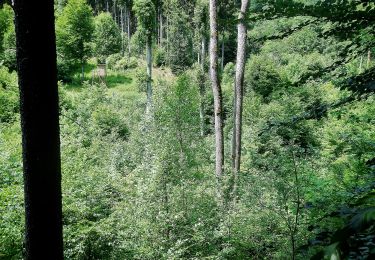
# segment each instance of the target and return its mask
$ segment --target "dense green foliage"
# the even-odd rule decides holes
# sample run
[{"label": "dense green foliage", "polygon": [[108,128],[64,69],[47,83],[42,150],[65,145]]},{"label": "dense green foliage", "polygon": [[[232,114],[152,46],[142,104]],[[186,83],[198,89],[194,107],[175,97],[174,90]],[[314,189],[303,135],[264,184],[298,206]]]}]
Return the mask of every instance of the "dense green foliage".
[{"label": "dense green foliage", "polygon": [[84,64],[91,51],[91,46],[90,44],[92,37],[94,27],[92,9],[86,4],[86,0],[69,0],[67,4],[64,8],[60,16],[58,16],[56,23],[56,33],[58,54],[61,55],[64,60]]},{"label": "dense green foliage", "polygon": [[[217,197],[218,185],[214,175],[213,98],[209,85],[206,57],[202,57],[202,38],[208,53],[208,1],[151,0],[123,1],[100,1],[69,0],[56,2],[57,20],[56,24],[60,78],[70,82],[60,83],[60,108],[64,242],[66,259],[308,259],[371,259],[375,256],[375,148],[374,63],[375,42],[374,3],[359,0],[331,1],[288,0],[278,1],[252,1],[247,21],[250,29],[248,35],[243,124],[242,164],[238,182],[238,202],[221,207]],[[5,4],[0,11],[0,56],[3,64],[0,68],[0,259],[22,259],[24,230],[21,134],[20,129],[17,78],[10,51],[14,49],[14,30],[12,9]],[[231,1],[222,1],[219,10],[219,42],[224,44],[224,66],[220,76],[224,97],[225,174],[223,180],[223,190],[228,191],[231,184],[230,153],[233,123],[233,90],[235,71],[236,16],[238,7]],[[144,60],[145,32],[152,34],[154,53],[152,116],[145,114],[147,77]],[[98,59],[107,62],[107,77],[98,83],[94,78]],[[76,65],[87,61],[85,82],[76,79],[74,75],[80,72]],[[129,23],[131,53],[122,50]],[[204,136],[200,132],[200,102],[204,105]]]},{"label": "dense green foliage", "polygon": [[107,13],[100,13],[95,19],[95,29],[93,37],[94,39],[94,50],[95,56],[101,60],[105,60],[109,55],[117,53],[121,51],[122,38],[120,29],[112,18],[111,14]]}]

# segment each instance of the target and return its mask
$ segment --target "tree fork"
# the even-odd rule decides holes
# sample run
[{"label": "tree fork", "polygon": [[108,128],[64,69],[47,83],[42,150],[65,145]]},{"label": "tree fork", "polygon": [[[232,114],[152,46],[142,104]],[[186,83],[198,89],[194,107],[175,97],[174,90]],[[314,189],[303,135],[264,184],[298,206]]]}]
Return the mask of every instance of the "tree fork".
[{"label": "tree fork", "polygon": [[26,254],[25,259],[30,260],[58,260],[63,259],[62,214],[60,153],[58,92],[57,79],[56,51],[54,19],[54,1],[50,0],[41,1],[15,0],[15,16],[17,43],[17,61],[19,80],[21,118],[22,136],[25,203],[25,242]]}]

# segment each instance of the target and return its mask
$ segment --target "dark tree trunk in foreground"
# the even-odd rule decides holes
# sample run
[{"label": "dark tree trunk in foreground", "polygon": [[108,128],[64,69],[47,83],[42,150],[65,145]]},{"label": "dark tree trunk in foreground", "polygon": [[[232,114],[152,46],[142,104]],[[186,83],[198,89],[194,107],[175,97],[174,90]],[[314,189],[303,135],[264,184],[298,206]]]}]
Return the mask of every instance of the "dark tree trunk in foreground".
[{"label": "dark tree trunk in foreground", "polygon": [[236,196],[238,173],[240,169],[241,157],[241,147],[242,125],[243,98],[243,92],[244,74],[246,58],[246,47],[247,31],[245,19],[246,12],[248,8],[248,4],[249,0],[241,0],[241,8],[238,21],[238,40],[237,53],[236,64],[235,87],[234,112],[234,117],[233,138],[232,147],[233,187],[233,195]]},{"label": "dark tree trunk in foreground", "polygon": [[63,259],[61,181],[60,158],[59,123],[55,34],[54,23],[54,0],[39,1],[21,0],[15,0],[15,15],[17,42],[17,56],[19,80],[23,153],[24,188],[25,194],[25,209],[26,225],[25,234],[26,260],[58,260]]},{"label": "dark tree trunk in foreground", "polygon": [[224,152],[223,131],[222,98],[222,92],[219,80],[218,73],[218,41],[217,18],[217,0],[210,0],[210,50],[209,48],[210,56],[210,74],[211,80],[214,99],[214,109],[215,127],[216,163],[216,175],[219,181],[221,180],[223,174],[224,160]]}]

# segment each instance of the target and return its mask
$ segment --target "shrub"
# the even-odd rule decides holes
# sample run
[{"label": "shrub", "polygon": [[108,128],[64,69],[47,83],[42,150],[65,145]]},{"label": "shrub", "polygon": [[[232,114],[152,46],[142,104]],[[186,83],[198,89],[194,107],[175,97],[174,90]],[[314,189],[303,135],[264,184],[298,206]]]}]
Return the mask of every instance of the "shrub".
[{"label": "shrub", "polygon": [[106,64],[108,69],[115,69],[115,66],[117,62],[123,58],[121,54],[120,53],[116,53],[116,54],[109,55],[107,59],[106,60]]},{"label": "shrub", "polygon": [[15,118],[15,114],[19,112],[19,99],[17,85],[17,78],[15,73],[9,73],[6,67],[0,67],[0,123],[5,123],[10,122]]},{"label": "shrub", "polygon": [[154,62],[155,66],[159,67],[167,65],[166,64],[166,52],[164,48],[157,48],[154,53]]},{"label": "shrub", "polygon": [[146,92],[148,77],[147,72],[143,69],[137,69],[135,77],[135,81],[139,92]]}]

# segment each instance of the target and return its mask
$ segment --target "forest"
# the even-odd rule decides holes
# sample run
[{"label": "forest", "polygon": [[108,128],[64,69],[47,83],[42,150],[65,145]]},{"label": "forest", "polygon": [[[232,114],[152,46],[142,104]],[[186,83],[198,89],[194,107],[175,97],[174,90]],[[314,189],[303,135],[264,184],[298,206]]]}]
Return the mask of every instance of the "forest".
[{"label": "forest", "polygon": [[0,0],[0,260],[50,260],[75,259],[79,260],[230,259],[375,259],[375,60],[375,0],[53,0]]}]

